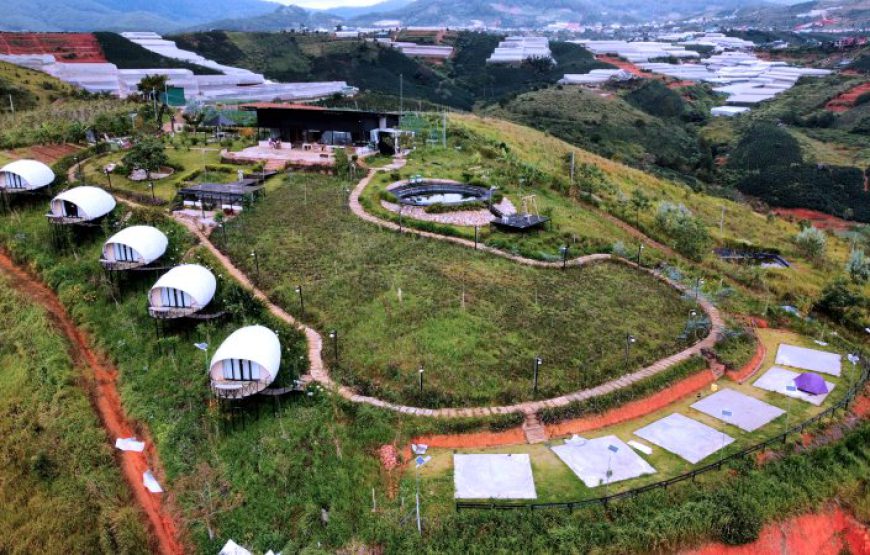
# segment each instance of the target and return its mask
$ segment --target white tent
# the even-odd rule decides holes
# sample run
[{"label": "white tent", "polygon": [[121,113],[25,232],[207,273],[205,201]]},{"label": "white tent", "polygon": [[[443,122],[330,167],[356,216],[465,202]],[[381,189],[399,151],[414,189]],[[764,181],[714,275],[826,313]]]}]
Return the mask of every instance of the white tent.
[{"label": "white tent", "polygon": [[6,165],[0,168],[0,190],[11,193],[36,190],[51,184],[55,180],[55,175],[51,168],[41,162],[34,160],[17,160]]},{"label": "white tent", "polygon": [[129,269],[147,265],[159,258],[165,253],[168,245],[168,240],[165,234],[152,226],[129,226],[108,239],[103,247],[101,263],[105,268],[118,270]]},{"label": "white tent", "polygon": [[209,372],[213,388],[218,396],[236,398],[248,396],[263,390],[274,381],[280,368],[281,348],[277,335],[271,330],[263,326],[256,325],[241,328],[232,333],[219,347],[212,359]]},{"label": "white tent", "polygon": [[116,204],[114,197],[102,189],[91,186],[81,186],[64,191],[52,199],[48,216],[51,221],[58,223],[77,223],[95,220],[107,214],[113,210]]},{"label": "white tent", "polygon": [[158,279],[149,292],[149,312],[152,317],[165,319],[183,317],[193,314],[203,309],[212,299],[216,290],[216,278],[207,268],[193,264],[185,264],[174,267]]}]

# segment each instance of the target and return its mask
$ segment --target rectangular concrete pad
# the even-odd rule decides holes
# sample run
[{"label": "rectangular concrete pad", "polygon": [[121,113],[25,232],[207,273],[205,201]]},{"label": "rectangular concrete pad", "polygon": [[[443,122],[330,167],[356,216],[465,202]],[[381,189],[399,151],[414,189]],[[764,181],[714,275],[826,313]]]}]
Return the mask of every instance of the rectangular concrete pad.
[{"label": "rectangular concrete pad", "polygon": [[[567,442],[563,445],[551,447],[555,454],[590,488],[598,486],[604,483],[612,483],[637,477],[646,474],[652,474],[657,471],[616,436],[612,435],[589,440],[584,443],[578,442]],[[609,450],[610,445],[617,446],[618,450],[615,454]],[[612,475],[607,479],[608,464]]]},{"label": "rectangular concrete pad", "polygon": [[529,454],[454,454],[454,465],[455,499],[537,499]]},{"label": "rectangular concrete pad", "polygon": [[781,344],[778,349],[777,356],[775,362],[778,365],[783,365],[816,372],[829,374],[835,376],[841,376],[841,355],[834,353],[785,344]]},{"label": "rectangular concrete pad", "polygon": [[[691,405],[694,409],[746,431],[754,431],[783,414],[784,410],[732,389],[725,388]],[[723,414],[723,410],[730,412],[730,416]]]},{"label": "rectangular concrete pad", "polygon": [[827,381],[825,382],[829,390],[827,394],[817,395],[812,395],[799,390],[791,392],[786,390],[786,386],[795,385],[794,380],[801,374],[776,366],[774,366],[758,379],[754,382],[754,386],[765,390],[778,393],[810,403],[817,406],[821,405],[827,396],[834,388],[835,384]]},{"label": "rectangular concrete pad", "polygon": [[648,425],[634,432],[637,436],[650,442],[694,464],[700,461],[733,442],[733,438],[709,426],[678,413],[672,414]]}]

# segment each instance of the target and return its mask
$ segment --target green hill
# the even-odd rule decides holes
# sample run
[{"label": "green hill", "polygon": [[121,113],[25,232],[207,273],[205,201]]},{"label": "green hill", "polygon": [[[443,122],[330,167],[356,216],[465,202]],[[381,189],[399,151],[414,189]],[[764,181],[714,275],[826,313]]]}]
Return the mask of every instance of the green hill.
[{"label": "green hill", "polygon": [[[84,94],[74,87],[50,75],[4,62],[0,62],[0,112],[11,112],[13,105],[16,112],[46,106],[59,99],[82,96]],[[9,104],[11,95],[12,105]]]},{"label": "green hill", "polygon": [[493,66],[485,63],[500,39],[496,35],[462,32],[449,36],[447,43],[456,46],[455,57],[440,66],[405,56],[395,49],[359,39],[337,39],[328,34],[308,33],[249,33],[214,31],[183,34],[173,37],[181,48],[189,49],[222,63],[235,65],[265,74],[269,78],[284,81],[344,80],[364,91],[398,96],[400,76],[404,79],[404,97],[468,110],[480,101],[491,101],[553,83],[566,72],[584,72],[594,68],[607,66],[597,61],[582,47],[570,43],[554,42],[551,46],[557,65],[532,63],[517,67]]}]

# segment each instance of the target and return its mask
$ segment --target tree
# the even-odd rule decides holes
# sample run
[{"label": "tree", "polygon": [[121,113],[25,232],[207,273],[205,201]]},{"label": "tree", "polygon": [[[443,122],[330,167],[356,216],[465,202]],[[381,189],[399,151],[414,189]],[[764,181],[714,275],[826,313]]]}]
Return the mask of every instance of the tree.
[{"label": "tree", "polygon": [[683,204],[675,205],[669,202],[662,202],[659,206],[656,216],[656,223],[667,235],[674,239],[674,245],[677,250],[689,258],[695,260],[701,260],[710,247],[711,241],[707,228],[703,221],[693,216],[691,212]]},{"label": "tree", "polygon": [[167,87],[169,77],[165,75],[145,75],[137,85],[137,89],[141,95],[142,99],[151,102],[156,106],[160,102],[159,107],[156,111],[156,120],[158,123],[162,122],[162,118],[166,107],[164,96],[162,101],[160,101],[160,93],[165,92]]},{"label": "tree", "polygon": [[795,237],[795,242],[801,252],[808,258],[816,261],[820,260],[824,257],[826,250],[826,235],[820,230],[813,227],[807,227],[798,233]]},{"label": "tree", "polygon": [[147,178],[150,182],[152,173],[161,167],[167,165],[169,161],[165,151],[164,144],[160,140],[153,137],[145,137],[136,143],[124,157],[123,160],[124,165],[131,169],[141,169],[145,171]]},{"label": "tree", "polygon": [[847,272],[855,283],[862,284],[870,280],[870,260],[862,250],[856,248],[851,251],[849,259],[846,265]]}]

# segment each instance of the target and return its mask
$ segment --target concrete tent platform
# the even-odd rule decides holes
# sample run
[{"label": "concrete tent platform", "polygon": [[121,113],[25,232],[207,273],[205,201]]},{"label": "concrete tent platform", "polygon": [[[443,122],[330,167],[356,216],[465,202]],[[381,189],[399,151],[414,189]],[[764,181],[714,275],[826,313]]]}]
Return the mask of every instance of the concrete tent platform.
[{"label": "concrete tent platform", "polygon": [[835,376],[841,376],[841,355],[824,351],[785,344],[781,344],[778,349],[777,356],[775,362],[778,365],[783,365],[816,372],[828,374]]},{"label": "concrete tent platform", "polygon": [[783,414],[784,410],[732,389],[725,388],[691,405],[692,408],[729,424],[736,426],[745,431],[754,431]]},{"label": "concrete tent platform", "polygon": [[775,392],[819,406],[823,403],[825,399],[835,386],[835,384],[825,380],[828,389],[828,393],[819,395],[812,395],[799,390],[791,391],[787,391],[786,387],[795,385],[794,380],[801,374],[775,366],[754,382],[754,386],[765,390]]},{"label": "concrete tent platform", "polygon": [[683,458],[689,462],[694,464],[700,461],[733,442],[733,438],[704,424],[678,413],[674,413],[633,432],[639,437]]},{"label": "concrete tent platform", "polygon": [[[551,447],[555,454],[590,488],[606,483],[612,483],[637,477],[646,474],[652,474],[657,471],[616,436],[612,435],[589,440],[581,444],[577,442],[567,442],[563,445]],[[611,445],[617,449],[616,453],[610,450]],[[611,477],[607,478],[608,467],[611,471]]]},{"label": "concrete tent platform", "polygon": [[529,454],[454,454],[454,465],[455,499],[537,499]]}]

